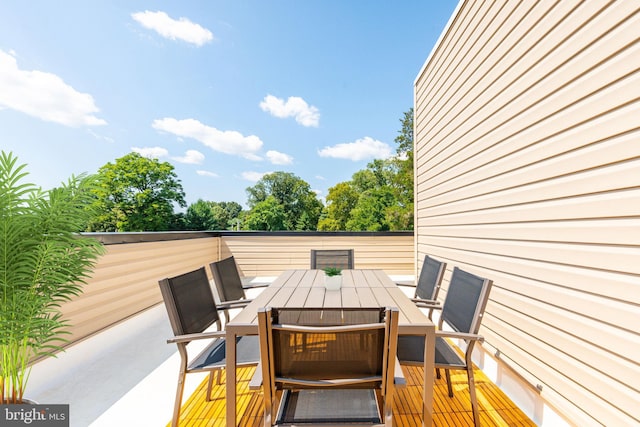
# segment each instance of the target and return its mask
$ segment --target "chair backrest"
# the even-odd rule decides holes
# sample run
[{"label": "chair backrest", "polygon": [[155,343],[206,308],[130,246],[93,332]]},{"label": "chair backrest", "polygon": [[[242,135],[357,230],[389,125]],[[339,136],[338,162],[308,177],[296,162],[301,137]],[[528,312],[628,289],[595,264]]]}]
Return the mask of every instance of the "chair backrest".
[{"label": "chair backrest", "polygon": [[426,255],[425,257],[416,287],[415,296],[417,298],[428,300],[436,300],[439,292],[446,267],[446,263],[440,261]]},{"label": "chair backrest", "polygon": [[172,328],[175,335],[181,335],[202,332],[214,323],[221,324],[220,320],[206,272],[204,266],[196,270],[177,276],[160,280],[159,285]]},{"label": "chair backrest", "polygon": [[479,329],[492,285],[492,281],[472,274],[456,267],[454,268],[445,300],[443,306],[440,321],[440,327],[444,321],[457,332],[477,334]]},{"label": "chair backrest", "polygon": [[312,249],[311,252],[310,263],[311,269],[323,269],[331,267],[342,269],[354,269],[354,249],[318,250]]},{"label": "chair backrest", "polygon": [[387,381],[393,382],[397,339],[398,308],[316,309],[311,308],[293,309],[262,308],[258,312],[263,379],[271,391],[284,388],[316,388],[336,379],[345,387],[367,384],[372,388],[377,387],[385,389],[390,386]]},{"label": "chair backrest", "polygon": [[210,263],[210,267],[218,294],[222,302],[229,301],[241,300],[246,298],[241,279],[233,256],[216,262]]}]

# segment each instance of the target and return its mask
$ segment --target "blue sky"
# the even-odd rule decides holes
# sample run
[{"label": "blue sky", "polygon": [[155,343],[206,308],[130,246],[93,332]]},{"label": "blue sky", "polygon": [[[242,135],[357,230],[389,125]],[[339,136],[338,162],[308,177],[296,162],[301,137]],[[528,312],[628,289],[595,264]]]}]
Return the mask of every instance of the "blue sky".
[{"label": "blue sky", "polygon": [[403,1],[361,0],[89,1],[9,0],[0,2],[0,149],[17,154],[20,163],[28,163],[29,181],[50,189],[73,174],[96,172],[103,165],[134,151],[172,163],[183,186],[188,204],[197,200],[234,201],[246,206],[246,192],[263,174],[276,171],[291,172],[305,180],[322,199],[332,185],[346,180],[372,160],[394,155],[402,114],[413,105],[413,82],[457,5],[457,0],[407,0]]}]

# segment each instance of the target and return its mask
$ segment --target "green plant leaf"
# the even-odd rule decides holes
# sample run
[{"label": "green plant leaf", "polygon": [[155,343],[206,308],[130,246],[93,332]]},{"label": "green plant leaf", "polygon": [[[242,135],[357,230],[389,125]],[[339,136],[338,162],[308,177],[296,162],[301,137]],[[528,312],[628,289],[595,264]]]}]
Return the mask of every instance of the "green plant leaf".
[{"label": "green plant leaf", "polygon": [[91,200],[91,189],[94,184],[93,177],[85,175],[73,176],[59,187],[45,191],[32,184],[21,182],[28,175],[24,170],[26,165],[17,165],[17,158],[10,153],[0,152],[0,358],[1,402],[17,403],[21,401],[30,374],[29,361],[35,357],[50,356],[63,348],[68,325],[59,310],[60,305],[80,293],[99,256],[104,253],[104,248],[97,240],[78,235],[90,212],[86,207]]}]

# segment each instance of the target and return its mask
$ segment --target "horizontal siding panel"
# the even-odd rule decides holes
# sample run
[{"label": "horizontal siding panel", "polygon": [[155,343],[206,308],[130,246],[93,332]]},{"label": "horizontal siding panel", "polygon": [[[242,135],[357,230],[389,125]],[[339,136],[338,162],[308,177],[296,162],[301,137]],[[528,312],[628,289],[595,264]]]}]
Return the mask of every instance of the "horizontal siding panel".
[{"label": "horizontal siding panel", "polygon": [[[428,206],[419,205],[418,209],[424,212],[425,216],[435,216],[460,212],[478,211],[478,210],[550,201],[551,203],[568,201],[572,198],[594,194],[598,196],[606,192],[618,192],[623,189],[630,188],[640,188],[640,176],[636,181],[637,167],[633,162],[625,162],[602,167],[542,181],[510,188],[476,196],[474,186],[451,193],[443,198],[450,200],[444,204],[439,203],[442,198],[434,197],[429,199],[430,202],[438,205]],[[502,185],[512,184],[516,185],[520,183],[508,180],[508,175]],[[454,202],[450,199],[457,194],[463,197]],[[532,179],[535,179],[535,171],[532,171]]]},{"label": "horizontal siding panel", "polygon": [[[622,98],[616,100],[605,103],[598,99],[586,100],[566,111],[562,114],[554,115],[550,119],[540,122],[528,129],[526,133],[537,133],[528,140],[526,135],[511,133],[510,139],[501,140],[493,145],[484,147],[477,147],[473,150],[465,150],[464,154],[452,154],[448,162],[438,162],[436,166],[427,169],[417,175],[419,181],[425,181],[424,189],[420,188],[420,192],[426,191],[442,182],[448,182],[469,173],[468,179],[473,182],[474,175],[478,175],[478,181],[500,175],[493,170],[493,164],[488,167],[486,161],[491,156],[506,156],[505,150],[512,152],[548,137],[555,137],[568,129],[572,130],[570,125],[581,125],[590,127],[589,121],[584,122],[584,111],[579,108],[586,107],[594,103],[603,109],[603,114],[613,111],[626,103],[632,104],[629,108],[637,110],[638,106],[637,98],[640,97],[640,75],[635,76],[624,80],[615,85],[616,94],[608,93],[611,97]],[[631,121],[627,120],[620,131],[638,128],[637,121]],[[636,150],[622,158],[631,158],[637,156]],[[581,145],[592,140],[577,139]],[[512,124],[507,124],[506,128],[509,132],[513,129]],[[625,109],[616,114],[626,114],[629,110]],[[485,141],[494,140],[483,135]],[[513,143],[513,139],[519,139],[521,143]],[[633,150],[637,147],[626,147],[627,150]],[[516,164],[512,171],[517,170],[517,166],[525,166]],[[487,151],[484,157],[479,153]],[[538,159],[530,158],[532,163]],[[494,146],[502,147],[497,150]],[[573,144],[577,144],[575,138]],[[569,153],[573,157],[575,153]],[[481,167],[487,167],[482,171]]]},{"label": "horizontal siding panel", "polygon": [[[182,244],[178,242],[142,243],[115,246],[107,245],[108,253],[101,258],[95,270],[89,286],[84,288],[84,296],[101,296],[106,292],[123,289],[135,284],[144,283],[144,286],[157,286],[157,280],[200,267],[216,259],[217,255],[215,238],[203,242],[194,240],[182,241],[195,243]],[[171,250],[171,244],[175,244],[175,249]],[[72,303],[67,307],[73,307]]]},{"label": "horizontal siding panel", "polygon": [[[637,361],[637,351],[640,346],[638,333],[611,327],[595,319],[586,317],[581,314],[566,310],[562,307],[530,299],[498,288],[492,299],[495,303],[495,313],[493,309],[488,314],[507,322],[499,315],[504,312],[504,307],[509,307],[513,313],[519,313],[521,320],[527,318],[527,322],[522,322],[514,325],[514,329],[520,329],[520,325],[527,325],[526,334],[544,341],[548,346],[555,342],[560,345],[561,341],[556,341],[554,335],[560,333],[575,337],[605,351],[609,352],[610,360],[620,362],[625,358],[630,366],[635,366],[634,370],[628,372],[631,378],[634,372],[640,372],[640,366]],[[577,349],[567,341],[559,348],[568,354],[575,354]],[[593,356],[590,352],[580,353],[580,363],[590,363],[595,366],[596,364],[590,361]],[[540,323],[544,323],[546,327],[552,329],[546,334],[540,334],[544,329]],[[608,372],[606,363],[597,369]],[[545,361],[554,360],[542,357],[538,357]],[[636,384],[632,386],[637,389],[640,385]],[[617,379],[623,381],[627,376]],[[598,340],[592,340],[597,336]]]},{"label": "horizontal siding panel", "polygon": [[[448,263],[441,297],[445,299],[452,268],[457,266],[495,281],[482,330],[487,338],[483,347],[501,351],[499,357],[533,385],[543,384],[540,396],[575,425],[632,425],[640,422],[637,406],[640,386],[628,379],[640,376],[637,358],[640,342],[640,216],[640,73],[640,3],[607,1],[474,2],[462,0],[456,15],[415,82],[415,217],[417,260],[428,254]],[[540,402],[531,404],[531,412],[538,412]]]},{"label": "horizontal siding panel", "polygon": [[497,224],[452,225],[444,226],[430,226],[420,227],[421,235],[430,236],[478,239],[490,239],[555,242],[562,243],[574,243],[617,245],[634,245],[640,241],[640,218],[625,219],[601,219],[577,221],[567,220],[529,223],[525,222]]},{"label": "horizontal siding panel", "polygon": [[[431,179],[421,192],[428,192],[430,206],[440,205],[458,199],[461,191],[467,191],[472,194],[481,195],[490,195],[494,192],[502,191],[528,184],[544,185],[547,180],[560,177],[575,175],[581,172],[589,174],[596,168],[605,169],[602,165],[613,166],[617,163],[623,163],[640,157],[640,147],[635,143],[640,137],[640,129],[628,130],[636,115],[638,106],[625,107],[621,118],[616,114],[607,114],[608,119],[615,115],[615,120],[601,120],[602,124],[613,131],[620,131],[619,135],[601,140],[604,136],[589,130],[593,128],[589,122],[580,127],[580,132],[571,131],[544,142],[533,145],[509,155],[505,155],[490,166],[475,168],[465,175],[452,178],[439,184]],[[594,192],[600,187],[612,186],[606,183],[596,184],[596,188],[579,186],[569,194],[575,194],[579,189],[588,194]],[[633,174],[626,174],[626,186],[640,185],[640,179]],[[611,129],[612,122],[620,123],[619,128]],[[469,161],[477,162],[481,154]],[[498,147],[510,148],[505,143]]]},{"label": "horizontal siding panel", "polygon": [[71,335],[67,338],[73,342],[104,329],[137,313],[161,302],[162,298],[158,286],[158,281],[162,278],[175,275],[198,268],[218,258],[218,238],[176,240],[159,242],[106,245],[107,253],[100,258],[88,283],[83,289],[83,293],[63,305],[61,309],[64,316],[71,324]]},{"label": "horizontal siding panel", "polygon": [[505,354],[512,362],[510,366],[524,371],[524,377],[533,378],[535,383],[543,386],[540,396],[549,400],[554,407],[562,409],[572,425],[581,426],[601,425],[622,426],[636,425],[639,421],[635,416],[618,410],[606,400],[601,399],[590,390],[586,389],[577,382],[578,377],[571,377],[573,370],[570,364],[568,370],[563,373],[552,368],[553,364],[549,365],[537,358],[533,358],[528,355],[526,349],[538,346],[539,342],[527,340],[527,336],[519,335],[518,339],[524,348],[516,346],[502,336],[499,332],[511,338],[517,335],[508,328],[494,331],[485,330],[482,332],[495,348],[500,350],[501,356]]},{"label": "horizontal siding panel", "polygon": [[299,236],[292,236],[264,238],[260,237],[227,236],[222,239],[225,246],[224,253],[233,254],[243,274],[247,276],[275,276],[287,269],[298,268],[310,268],[310,249],[354,249],[354,263],[356,268],[380,268],[393,275],[409,275],[415,273],[413,236]]},{"label": "horizontal siding panel", "polygon": [[505,255],[513,258],[534,259],[544,262],[576,266],[591,269],[597,269],[617,271],[625,271],[632,274],[640,275],[640,265],[637,261],[638,257],[638,249],[631,247],[627,248],[611,246],[604,248],[600,246],[577,245],[529,242],[522,242],[495,240],[479,240],[430,237],[429,241],[431,245],[463,251],[480,252],[493,255]]},{"label": "horizontal siding panel", "polygon": [[[586,369],[597,371],[598,375],[603,375],[607,378],[597,378],[597,381],[612,382],[617,382],[629,388],[628,392],[632,395],[640,392],[640,384],[628,381],[629,378],[640,377],[640,365],[617,356],[612,364],[611,354],[604,347],[606,343],[599,347],[592,344],[587,340],[591,337],[576,337],[566,333],[560,328],[548,330],[549,324],[565,319],[533,317],[500,304],[494,304],[492,313],[488,314],[484,324],[488,330],[492,330],[495,323],[505,324],[505,327],[520,329],[517,326],[526,323],[532,325],[527,333],[533,338],[544,336],[546,338],[545,343],[558,351],[569,344],[579,352],[588,356],[581,359],[582,363],[588,365]],[[607,367],[607,371],[602,371],[603,367]],[[588,388],[594,388],[585,383]]]},{"label": "horizontal siding panel", "polygon": [[[448,262],[448,269],[455,265],[485,277],[490,277],[499,282],[503,280],[512,280],[513,276],[521,279],[511,281],[521,286],[528,287],[528,281],[544,283],[553,286],[559,286],[570,290],[581,291],[594,295],[601,295],[607,300],[600,303],[605,306],[609,304],[609,300],[620,301],[637,306],[640,306],[640,292],[638,292],[638,277],[619,272],[595,270],[555,264],[550,264],[536,260],[515,259],[507,254],[498,256],[474,252],[467,252],[459,251],[427,245],[418,244],[418,253],[425,253]],[[617,323],[617,317],[595,316],[599,319],[606,319],[610,322]],[[518,287],[515,291],[520,293],[527,294]],[[635,311],[636,315],[640,317],[640,311]]]},{"label": "horizontal siding panel", "polygon": [[[539,341],[527,334],[510,333],[510,338],[520,351],[525,352],[530,348],[535,348],[537,360],[546,361],[553,360],[553,366],[548,366],[544,369],[544,373],[540,372],[543,381],[555,378],[553,387],[557,390],[564,385],[568,390],[577,389],[571,400],[580,407],[592,409],[590,402],[599,402],[600,410],[607,412],[609,422],[617,417],[618,411],[627,415],[623,419],[622,415],[618,418],[629,422],[629,416],[637,415],[637,404],[640,400],[640,393],[616,381],[602,375],[596,370],[588,366],[585,366],[583,362],[556,350],[544,342]],[[511,329],[508,325],[504,325],[498,322],[490,323],[494,331],[504,337],[506,332]],[[615,396],[616,400],[609,402],[609,396]],[[634,422],[640,422],[640,418],[636,418]],[[631,378],[629,372],[626,378]],[[629,425],[627,424],[613,424],[617,425]],[[616,362],[613,360],[608,363]],[[609,406],[613,406],[615,410]]]},{"label": "horizontal siding panel", "polygon": [[[532,3],[522,2],[513,9],[513,15],[504,23],[505,32],[494,36],[496,40],[500,39],[501,43],[496,50],[483,49],[482,53],[486,55],[483,61],[484,67],[477,68],[475,74],[468,77],[464,83],[461,100],[449,95],[456,87],[449,86],[449,93],[441,97],[448,103],[435,108],[429,105],[428,110],[435,115],[445,114],[447,121],[434,124],[427,119],[423,137],[430,140],[445,140],[454,129],[464,134],[474,127],[482,123],[483,119],[495,113],[490,107],[492,99],[507,89],[527,68],[523,61],[535,62],[541,60],[553,46],[543,49],[534,50],[533,46],[542,42],[539,37],[533,38],[529,29],[536,27],[546,32],[554,25],[553,18],[545,21],[542,17],[549,16],[547,9],[535,7]],[[450,73],[455,76],[460,68],[466,63],[469,53],[465,51],[466,46],[461,46],[459,51],[461,56],[459,63],[451,64]],[[567,15],[574,6],[569,2],[563,2],[553,10],[562,15]],[[442,156],[441,150],[451,146],[447,144],[436,151],[427,152],[433,161],[436,155]],[[472,41],[478,34],[470,34],[465,36]],[[416,125],[417,133],[421,133],[422,122]],[[523,50],[529,53],[526,58],[522,58]],[[461,123],[468,126],[464,128],[455,128]],[[518,45],[521,49],[514,49],[513,45]],[[423,159],[418,155],[419,162]],[[551,18],[555,16],[552,10]],[[452,136],[449,140],[456,140]]]},{"label": "horizontal siding panel", "polygon": [[[634,61],[622,61],[622,68],[603,61],[613,51],[625,49],[637,36],[633,30],[635,21],[631,20],[617,28],[618,33],[603,37],[594,45],[584,48],[584,44],[590,41],[578,39],[594,29],[586,26],[563,42],[549,34],[549,42],[546,46],[553,51],[544,50],[537,55],[535,50],[527,51],[526,57],[515,57],[511,60],[502,58],[502,65],[513,64],[496,80],[486,81],[487,91],[471,105],[458,105],[469,119],[453,122],[462,125],[446,135],[434,135],[435,127],[423,137],[430,139],[444,139],[456,141],[462,138],[469,143],[476,142],[466,152],[472,154],[478,153],[497,141],[504,140],[507,135],[514,135],[550,116],[552,123],[545,123],[543,132],[552,133],[554,129],[553,123],[559,128],[570,127],[576,118],[595,115],[567,107],[582,99],[588,94],[600,90],[603,81],[611,82],[634,70],[637,65]],[[459,151],[459,145],[450,145],[431,161],[439,164],[430,171],[434,175],[449,168],[453,157],[452,151]],[[616,8],[617,13],[605,14],[614,19],[606,20],[602,30],[610,30],[626,17],[626,11]],[[625,99],[623,93],[621,99],[607,96],[603,104],[587,103],[585,108],[597,108],[605,112],[609,107],[607,101],[616,102]],[[633,99],[634,85],[621,85],[631,90],[629,99]],[[529,81],[515,74],[526,71]],[[578,27],[583,23],[572,19],[571,25]],[[586,72],[602,75],[602,81]],[[633,58],[634,52],[626,52],[623,56]],[[538,68],[554,71],[545,75]],[[526,61],[536,60],[535,68]],[[606,46],[607,50],[597,49],[601,45]],[[600,66],[590,70],[594,66],[602,62]],[[495,131],[508,132],[502,135]],[[527,46],[518,46],[524,50]],[[563,75],[563,71],[572,75]],[[553,58],[558,58],[551,64]]]},{"label": "horizontal siding panel", "polygon": [[[429,78],[418,79],[416,87],[416,111],[424,110],[432,113],[425,120],[416,123],[417,133],[423,133],[430,139],[436,135],[428,133],[430,129],[437,132],[447,128],[447,124],[459,118],[458,114],[468,108],[470,101],[478,99],[486,88],[500,83],[503,69],[495,66],[504,62],[504,57],[511,49],[515,42],[520,42],[524,34],[513,28],[539,25],[539,18],[546,12],[542,9],[536,8],[530,3],[521,2],[513,7],[503,8],[497,19],[503,19],[495,34],[487,34],[489,41],[477,46],[487,46],[477,54],[469,49],[475,40],[481,39],[486,31],[483,26],[475,27],[467,24],[463,21],[455,23],[460,25],[451,30],[455,38],[446,40],[450,45],[443,49],[443,57],[434,58],[433,74]],[[481,65],[475,68],[469,67],[465,68],[475,72],[464,79],[458,78],[460,71],[466,67],[471,57],[480,59]],[[484,86],[476,85],[481,78],[491,83]],[[463,8],[461,14],[473,13],[470,8]],[[463,98],[456,97],[456,93],[464,94]],[[497,74],[487,75],[490,71]],[[491,22],[484,25],[491,26]]]},{"label": "horizontal siding panel", "polygon": [[158,296],[159,292],[152,288],[146,288],[142,287],[136,293],[126,292],[112,295],[111,298],[101,298],[100,301],[86,301],[83,309],[69,314],[69,318],[77,320],[78,324],[86,323],[90,326],[89,322],[94,322],[107,316],[114,316],[120,319],[128,317],[130,309],[134,315],[135,314],[147,308],[154,306],[162,301],[161,296],[158,302]]},{"label": "horizontal siding panel", "polygon": [[[417,131],[429,140],[443,140],[460,122],[469,127],[459,129],[464,134],[484,121],[482,119],[496,113],[489,106],[493,98],[506,91],[521,74],[534,63],[543,59],[554,46],[550,46],[546,49],[532,49],[547,39],[532,36],[531,29],[537,27],[546,32],[555,25],[553,10],[550,15],[545,8],[540,8],[530,3],[523,2],[511,8],[515,14],[504,24],[507,31],[497,50],[482,49],[485,67],[476,70],[474,74],[466,79],[462,99],[457,100],[450,95],[458,86],[448,85],[449,92],[434,100],[435,103],[440,99],[451,101],[436,108],[429,105],[428,109],[433,115],[446,114],[447,122],[430,123],[430,118],[424,121],[427,125],[422,133],[422,121],[416,125]],[[457,76],[459,71],[467,62],[472,52],[468,52],[468,45],[458,46],[459,61],[450,63],[450,75]],[[554,9],[564,15],[568,14],[574,6],[568,1]],[[473,33],[462,36],[464,41],[475,40],[480,34]],[[547,21],[541,19],[544,15],[552,17]],[[529,52],[524,58],[522,51]],[[500,35],[495,35],[494,39],[500,39]],[[516,44],[520,49],[513,49]],[[501,108],[500,104],[494,108]]]},{"label": "horizontal siding panel", "polygon": [[163,278],[173,276],[205,266],[209,276],[209,263],[234,254],[241,273],[245,276],[276,276],[286,269],[295,268],[309,268],[311,248],[355,248],[356,268],[382,268],[390,274],[413,275],[415,270],[414,255],[414,240],[412,235],[348,236],[287,236],[232,236],[137,243],[126,243],[106,245],[107,253],[100,258],[92,275],[82,294],[62,305],[62,312],[71,325],[71,335],[67,338],[72,342],[93,334],[154,305],[163,302],[157,282]]},{"label": "horizontal siding panel", "polygon": [[[468,89],[466,85],[470,80],[470,75],[474,70],[474,66],[485,64],[485,59],[480,55],[475,55],[465,61],[460,56],[463,52],[468,51],[470,46],[477,46],[497,41],[502,38],[491,33],[494,28],[490,26],[494,23],[499,28],[508,26],[509,22],[507,14],[508,8],[501,7],[496,3],[484,2],[472,13],[459,17],[463,24],[455,29],[458,32],[449,39],[454,46],[447,46],[447,58],[438,64],[434,64],[434,69],[439,71],[435,73],[437,77],[432,80],[425,80],[424,85],[417,94],[416,99],[417,108],[427,108],[434,112],[429,121],[415,124],[426,129],[440,126],[444,115],[440,114],[445,109],[445,103],[456,105],[457,93]],[[495,16],[497,12],[499,17],[486,24],[491,28],[484,30],[479,19]],[[454,72],[444,68],[452,63],[461,64]],[[473,32],[472,37],[458,30],[462,28],[467,32]],[[495,11],[499,9],[505,11],[504,15]],[[478,50],[479,54],[483,52]]]},{"label": "horizontal siding panel", "polygon": [[[623,329],[638,337],[637,325],[640,320],[640,306],[624,301],[609,299],[600,294],[589,294],[580,289],[571,289],[564,287],[504,274],[495,273],[491,275],[505,288],[496,287],[497,296],[491,298],[495,301],[506,304],[499,296],[512,293],[527,298],[527,304],[522,307],[518,306],[518,310],[536,317],[536,308],[530,305],[546,304],[579,315],[601,324],[603,328],[613,327]],[[620,343],[612,343],[611,348],[616,347]],[[627,352],[625,358],[630,356]]]},{"label": "horizontal siding panel", "polygon": [[431,211],[418,208],[417,226],[427,225],[449,225],[510,223],[565,220],[578,220],[604,218],[615,218],[639,217],[638,201],[640,196],[640,189],[623,189],[603,194],[588,195],[556,200],[545,200],[527,203],[520,203],[510,206],[459,213],[455,212],[438,216],[427,216]]}]

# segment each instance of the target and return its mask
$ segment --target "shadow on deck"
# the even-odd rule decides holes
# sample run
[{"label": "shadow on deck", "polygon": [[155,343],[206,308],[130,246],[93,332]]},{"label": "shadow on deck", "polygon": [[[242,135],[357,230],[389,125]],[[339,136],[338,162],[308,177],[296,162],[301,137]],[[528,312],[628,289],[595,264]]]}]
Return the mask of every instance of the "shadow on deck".
[{"label": "shadow on deck", "polygon": [[[479,370],[475,369],[475,376],[482,426],[536,426],[509,398]],[[436,380],[434,392],[434,426],[473,426],[473,421],[465,371],[451,371],[454,393],[454,398],[448,398],[445,377]],[[205,379],[183,405],[180,420],[180,426],[225,426],[225,383],[213,387],[211,402],[205,400],[207,382]],[[394,403],[394,424],[399,427],[421,425],[421,394],[422,368],[415,366],[402,366],[407,382],[407,387],[397,388]],[[244,427],[253,426],[258,427],[263,425],[262,392],[249,390],[248,385],[255,368],[238,368],[238,425]]]}]

